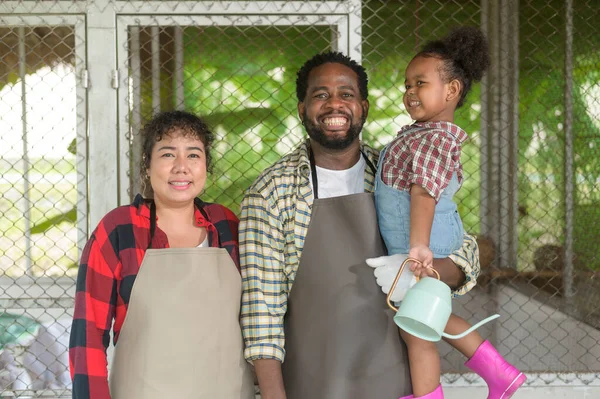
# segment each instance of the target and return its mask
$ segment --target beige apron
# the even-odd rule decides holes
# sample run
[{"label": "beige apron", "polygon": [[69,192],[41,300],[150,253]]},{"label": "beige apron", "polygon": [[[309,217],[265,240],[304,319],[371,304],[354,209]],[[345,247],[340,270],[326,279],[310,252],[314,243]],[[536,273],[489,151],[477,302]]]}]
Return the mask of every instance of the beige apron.
[{"label": "beige apron", "polygon": [[147,249],[133,287],[126,317],[116,347],[109,380],[112,399],[159,399],[172,398],[191,399],[254,399],[253,382],[249,368],[243,356],[243,345],[239,319],[241,291],[241,278],[227,251],[221,248]]},{"label": "beige apron", "polygon": [[[378,229],[373,193],[362,193],[345,196],[314,200],[310,222],[297,274],[288,298],[288,308],[285,320],[285,341],[286,357],[282,366],[287,399],[394,399],[412,393],[406,348],[399,335],[399,331],[392,318],[393,314],[387,307],[384,295],[376,283],[372,270],[365,262],[366,258],[385,255],[386,251]],[[313,179],[313,187],[317,188],[317,181]],[[313,177],[317,174],[313,166]]]}]

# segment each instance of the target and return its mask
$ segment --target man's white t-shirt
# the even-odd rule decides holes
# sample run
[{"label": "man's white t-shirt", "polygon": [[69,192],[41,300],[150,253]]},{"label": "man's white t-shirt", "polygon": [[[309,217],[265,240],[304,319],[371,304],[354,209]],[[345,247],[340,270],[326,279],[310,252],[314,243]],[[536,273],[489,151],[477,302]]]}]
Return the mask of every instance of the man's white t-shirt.
[{"label": "man's white t-shirt", "polygon": [[[318,195],[320,199],[360,193],[364,192],[364,177],[366,165],[364,158],[361,155],[358,162],[350,168],[345,170],[334,170],[326,169],[316,166],[318,190]],[[312,176],[308,177],[314,192],[312,185]]]}]

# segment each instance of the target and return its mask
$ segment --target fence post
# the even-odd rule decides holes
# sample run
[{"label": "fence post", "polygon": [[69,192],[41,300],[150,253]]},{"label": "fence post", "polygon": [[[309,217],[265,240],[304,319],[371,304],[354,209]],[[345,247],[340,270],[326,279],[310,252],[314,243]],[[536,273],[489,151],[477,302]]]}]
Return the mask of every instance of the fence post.
[{"label": "fence post", "polygon": [[[117,102],[117,91],[111,87],[111,78],[116,70],[116,24],[115,11],[110,0],[100,0],[88,10],[87,43],[92,44],[87,46],[88,58],[88,66],[90,78],[90,87],[88,91],[88,110],[95,110],[88,113],[89,139],[89,147],[95,150],[90,153],[88,174],[89,182],[89,194],[90,224],[93,229],[104,215],[114,208],[119,205],[118,161]],[[121,198],[120,202],[129,202],[127,198]]]},{"label": "fence post", "polygon": [[518,1],[494,1],[482,0],[482,28],[486,31],[490,50],[491,66],[482,84],[481,159],[482,182],[481,191],[481,234],[491,238],[496,246],[496,266],[516,268],[518,243],[517,226],[518,207],[517,203],[518,135],[518,36],[518,27]]},{"label": "fence post", "polygon": [[574,202],[573,195],[574,191],[573,172],[573,64],[573,0],[566,0],[565,5],[566,10],[565,33],[565,86],[564,90],[565,108],[565,119],[564,123],[565,141],[564,154],[565,162],[565,256],[563,274],[563,279],[564,295],[568,306],[572,305],[572,300],[574,295],[573,282],[573,212]]}]

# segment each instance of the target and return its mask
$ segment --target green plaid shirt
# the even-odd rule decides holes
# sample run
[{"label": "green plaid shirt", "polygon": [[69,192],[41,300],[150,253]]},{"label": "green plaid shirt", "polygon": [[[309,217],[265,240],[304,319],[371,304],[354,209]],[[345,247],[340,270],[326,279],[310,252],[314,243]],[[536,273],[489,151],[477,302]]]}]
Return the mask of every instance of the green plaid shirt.
[{"label": "green plaid shirt", "polygon": [[[241,205],[240,230],[240,257],[243,286],[241,313],[241,322],[245,345],[245,358],[250,361],[263,358],[283,360],[285,355],[284,344],[284,317],[287,310],[287,298],[295,278],[310,220],[313,196],[309,179],[310,167],[307,140],[295,150],[264,171],[247,191]],[[473,237],[465,235],[465,245],[450,257],[466,274],[466,283],[453,293],[459,296],[469,291],[476,283],[476,279],[479,274],[479,259],[477,245]],[[374,192],[374,176],[370,168],[366,166],[364,183],[365,192]],[[376,166],[379,152],[361,143],[361,149],[372,163]]]}]

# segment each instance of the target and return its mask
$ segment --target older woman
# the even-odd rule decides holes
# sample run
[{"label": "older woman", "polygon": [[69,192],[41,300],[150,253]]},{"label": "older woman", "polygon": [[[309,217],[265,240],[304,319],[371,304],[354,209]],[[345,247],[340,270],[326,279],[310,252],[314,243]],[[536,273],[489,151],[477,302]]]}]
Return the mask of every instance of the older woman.
[{"label": "older woman", "polygon": [[[241,292],[238,245],[238,219],[229,209],[217,204],[205,203],[197,197],[205,188],[213,135],[201,119],[186,112],[174,111],[159,114],[143,128],[142,172],[145,196],[138,195],[131,205],[119,207],[106,215],[92,234],[83,252],[78,275],[74,317],[70,345],[70,364],[73,381],[73,398],[105,399],[226,398],[253,399],[253,385],[250,372],[242,354],[242,338],[238,320]],[[107,378],[107,350],[111,325],[113,325],[115,351],[110,378]]]}]

